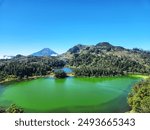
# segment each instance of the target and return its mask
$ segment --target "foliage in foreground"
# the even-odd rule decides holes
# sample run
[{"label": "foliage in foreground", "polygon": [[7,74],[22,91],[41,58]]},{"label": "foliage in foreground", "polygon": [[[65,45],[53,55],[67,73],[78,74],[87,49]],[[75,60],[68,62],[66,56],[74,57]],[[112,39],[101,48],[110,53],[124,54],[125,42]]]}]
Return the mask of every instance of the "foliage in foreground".
[{"label": "foliage in foreground", "polygon": [[23,113],[25,111],[23,109],[19,107],[14,104],[12,104],[7,110],[6,108],[6,113]]},{"label": "foliage in foreground", "polygon": [[14,104],[11,104],[8,108],[2,107],[0,107],[0,113],[23,113],[25,111],[23,109]]},{"label": "foliage in foreground", "polygon": [[142,81],[134,86],[131,93],[130,93],[128,98],[128,102],[132,109],[132,112],[143,113],[150,113],[150,78],[144,81]]}]

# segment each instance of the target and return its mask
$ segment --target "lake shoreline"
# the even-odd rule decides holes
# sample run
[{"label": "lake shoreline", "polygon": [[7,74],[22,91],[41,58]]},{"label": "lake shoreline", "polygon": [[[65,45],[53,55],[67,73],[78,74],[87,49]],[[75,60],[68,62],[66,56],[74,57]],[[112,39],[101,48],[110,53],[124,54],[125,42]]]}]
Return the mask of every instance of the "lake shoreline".
[{"label": "lake shoreline", "polygon": [[20,82],[23,81],[36,79],[40,78],[53,77],[55,76],[51,75],[46,75],[44,76],[33,76],[26,78],[21,79],[17,78],[6,79],[2,81],[0,81],[0,84],[3,84],[16,81],[16,82]]},{"label": "lake shoreline", "polygon": [[[18,82],[25,81],[32,80],[40,78],[46,78],[50,77],[51,78],[55,78],[54,74],[52,72],[52,74],[40,76],[33,76],[26,78],[18,79],[20,78],[9,78],[11,79],[8,78],[2,81],[0,81],[0,84],[3,84],[11,82]],[[70,77],[74,77],[74,73],[68,73],[67,76]]]},{"label": "lake shoreline", "polygon": [[[133,84],[138,83],[136,82],[141,81],[141,78],[133,78],[128,76],[125,76],[121,77],[112,77],[109,79],[102,77],[104,78],[71,78],[56,80],[52,78],[42,78],[40,79],[16,83],[2,85],[3,89],[5,90],[5,94],[3,94],[1,99],[3,99],[3,98],[7,101],[12,101],[14,102],[10,102],[10,105],[14,103],[17,106],[24,109],[24,113],[29,112],[44,112],[42,113],[49,112],[72,112],[76,113],[81,112],[107,112],[111,113],[116,112],[124,112],[122,113],[129,111],[128,106],[126,100],[129,90],[130,92],[130,87],[132,88]],[[3,105],[1,106],[9,104],[8,103],[1,100]],[[28,99],[27,97],[28,94]],[[34,106],[39,106],[37,107]]]},{"label": "lake shoreline", "polygon": [[[11,79],[8,78],[2,81],[0,81],[0,84],[3,84],[7,83],[11,82],[9,83],[14,82],[18,82],[32,80],[40,78],[46,78],[50,77],[51,78],[55,78],[54,74],[52,73],[48,75],[38,76],[33,76],[26,78],[21,79],[17,78],[9,78]],[[150,77],[148,75],[140,74],[128,74],[126,75],[121,75],[111,76],[107,76],[93,77],[95,76],[91,77],[87,77],[90,78],[105,78],[116,77],[129,76],[135,78],[141,78],[145,80]],[[67,76],[70,77],[75,77],[74,73],[68,73]],[[77,77],[80,78],[85,78],[88,76],[79,76],[81,77]]]}]

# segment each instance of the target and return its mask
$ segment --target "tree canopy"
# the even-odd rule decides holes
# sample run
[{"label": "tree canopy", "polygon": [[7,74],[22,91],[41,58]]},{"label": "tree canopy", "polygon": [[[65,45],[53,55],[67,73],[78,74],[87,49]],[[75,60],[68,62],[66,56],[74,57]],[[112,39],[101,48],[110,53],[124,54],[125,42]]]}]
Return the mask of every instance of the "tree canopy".
[{"label": "tree canopy", "polygon": [[128,98],[128,102],[132,109],[132,112],[145,113],[150,113],[150,78],[145,81],[142,81],[134,86],[131,93],[129,94]]},{"label": "tree canopy", "polygon": [[58,78],[66,78],[67,76],[67,75],[63,70],[59,70],[55,72],[55,77]]}]

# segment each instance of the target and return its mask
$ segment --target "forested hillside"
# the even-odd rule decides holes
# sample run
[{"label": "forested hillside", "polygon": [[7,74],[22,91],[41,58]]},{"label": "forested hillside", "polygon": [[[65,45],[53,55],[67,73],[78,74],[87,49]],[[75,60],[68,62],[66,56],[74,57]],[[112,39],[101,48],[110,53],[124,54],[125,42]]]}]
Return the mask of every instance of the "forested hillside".
[{"label": "forested hillside", "polygon": [[17,78],[21,79],[23,78],[27,78],[31,76],[41,76],[46,75],[51,73],[53,69],[57,68],[61,68],[65,66],[65,65],[70,67],[74,69],[75,75],[76,76],[89,76],[87,77],[93,76],[97,77],[102,76],[111,76],[122,75],[130,73],[150,74],[150,52],[148,51],[144,51],[136,48],[132,49],[126,49],[122,47],[118,46],[114,46],[109,43],[105,42],[101,42],[103,43],[99,43],[96,45],[90,46],[82,45],[80,44],[70,49],[65,53],[56,57],[47,56],[43,57],[33,56],[27,56],[18,55],[15,57],[11,59],[1,59],[0,62],[0,81],[2,81],[9,78]]},{"label": "forested hillside", "polygon": [[40,76],[49,74],[53,69],[58,68],[62,68],[65,64],[65,62],[56,58],[57,57],[41,57],[29,56],[27,57],[19,55],[11,59],[5,60],[7,59],[0,60],[0,81],[2,81],[8,78],[17,78],[21,79],[24,78],[28,78],[30,76]]},{"label": "forested hillside", "polygon": [[114,46],[109,43],[105,42],[101,43],[96,44],[98,45],[93,46],[77,45],[70,49],[65,53],[61,56],[62,58],[67,60],[68,65],[74,68],[76,76],[108,76],[121,75],[129,73],[139,73],[150,74],[150,52],[148,51],[141,50],[136,48],[132,49],[126,49],[122,47],[118,46]]}]

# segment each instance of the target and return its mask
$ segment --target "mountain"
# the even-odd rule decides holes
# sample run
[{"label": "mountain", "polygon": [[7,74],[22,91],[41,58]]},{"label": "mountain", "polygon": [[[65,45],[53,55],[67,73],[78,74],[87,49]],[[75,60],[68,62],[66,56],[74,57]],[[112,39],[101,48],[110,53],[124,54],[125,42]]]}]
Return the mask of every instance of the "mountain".
[{"label": "mountain", "polygon": [[78,44],[76,45],[71,48],[66,52],[62,54],[59,56],[60,58],[66,60],[74,58],[72,57],[75,53],[76,54],[82,53],[80,52],[87,48],[91,46],[86,45]]},{"label": "mountain", "polygon": [[[96,77],[103,76],[114,76],[132,74],[149,74],[150,76],[150,51],[145,51],[137,48],[131,49],[127,49],[123,47],[119,46],[115,46],[107,42],[101,42],[95,45],[83,45],[79,44],[71,48],[65,53],[61,55],[54,57],[48,57],[53,55],[57,55],[57,53],[47,48],[35,53],[30,56],[25,57],[27,56],[18,55],[15,57],[10,59],[6,59],[0,60],[0,71],[1,75],[4,75],[3,79],[9,75],[20,74],[18,75],[26,73],[27,72],[23,69],[27,67],[27,68],[29,72],[34,70],[38,74],[40,75],[39,70],[41,70],[41,74],[42,73],[46,71],[51,71],[56,67],[55,65],[57,64],[57,67],[68,66],[74,69],[75,76],[86,76],[90,77],[92,76]],[[49,69],[45,70],[45,68],[46,67]],[[45,66],[44,68],[43,64],[44,62]],[[36,70],[35,67],[39,67]],[[20,73],[20,70],[22,70],[22,73]],[[35,56],[39,56],[40,57],[35,57]],[[39,66],[36,65],[39,64]],[[35,72],[32,73],[35,74]],[[47,56],[45,57],[42,56]],[[15,66],[18,65],[17,67]]]},{"label": "mountain", "polygon": [[[115,46],[107,42],[101,42],[97,44],[89,46],[83,45],[77,45],[70,49],[65,53],[61,55],[61,58],[66,60],[66,63],[70,66],[77,69],[81,69],[75,74],[78,76],[96,76],[104,75],[106,76],[111,74],[115,75],[119,74],[134,73],[149,73],[150,75],[150,52],[135,48],[133,49],[127,49],[123,47],[119,46]],[[98,75],[98,71],[102,71],[99,73]]]},{"label": "mountain", "polygon": [[77,53],[81,51],[79,50],[86,48],[84,47],[88,47],[87,46],[79,44],[69,49],[68,52],[73,53]]},{"label": "mountain", "polygon": [[45,56],[57,56],[58,54],[52,50],[48,48],[45,48],[41,50],[32,54],[32,56],[40,56],[38,57]]},{"label": "mountain", "polygon": [[120,50],[124,51],[126,49],[120,46],[114,46],[108,42],[101,42],[95,45],[97,46],[94,46],[102,50],[111,51],[122,51]]}]

